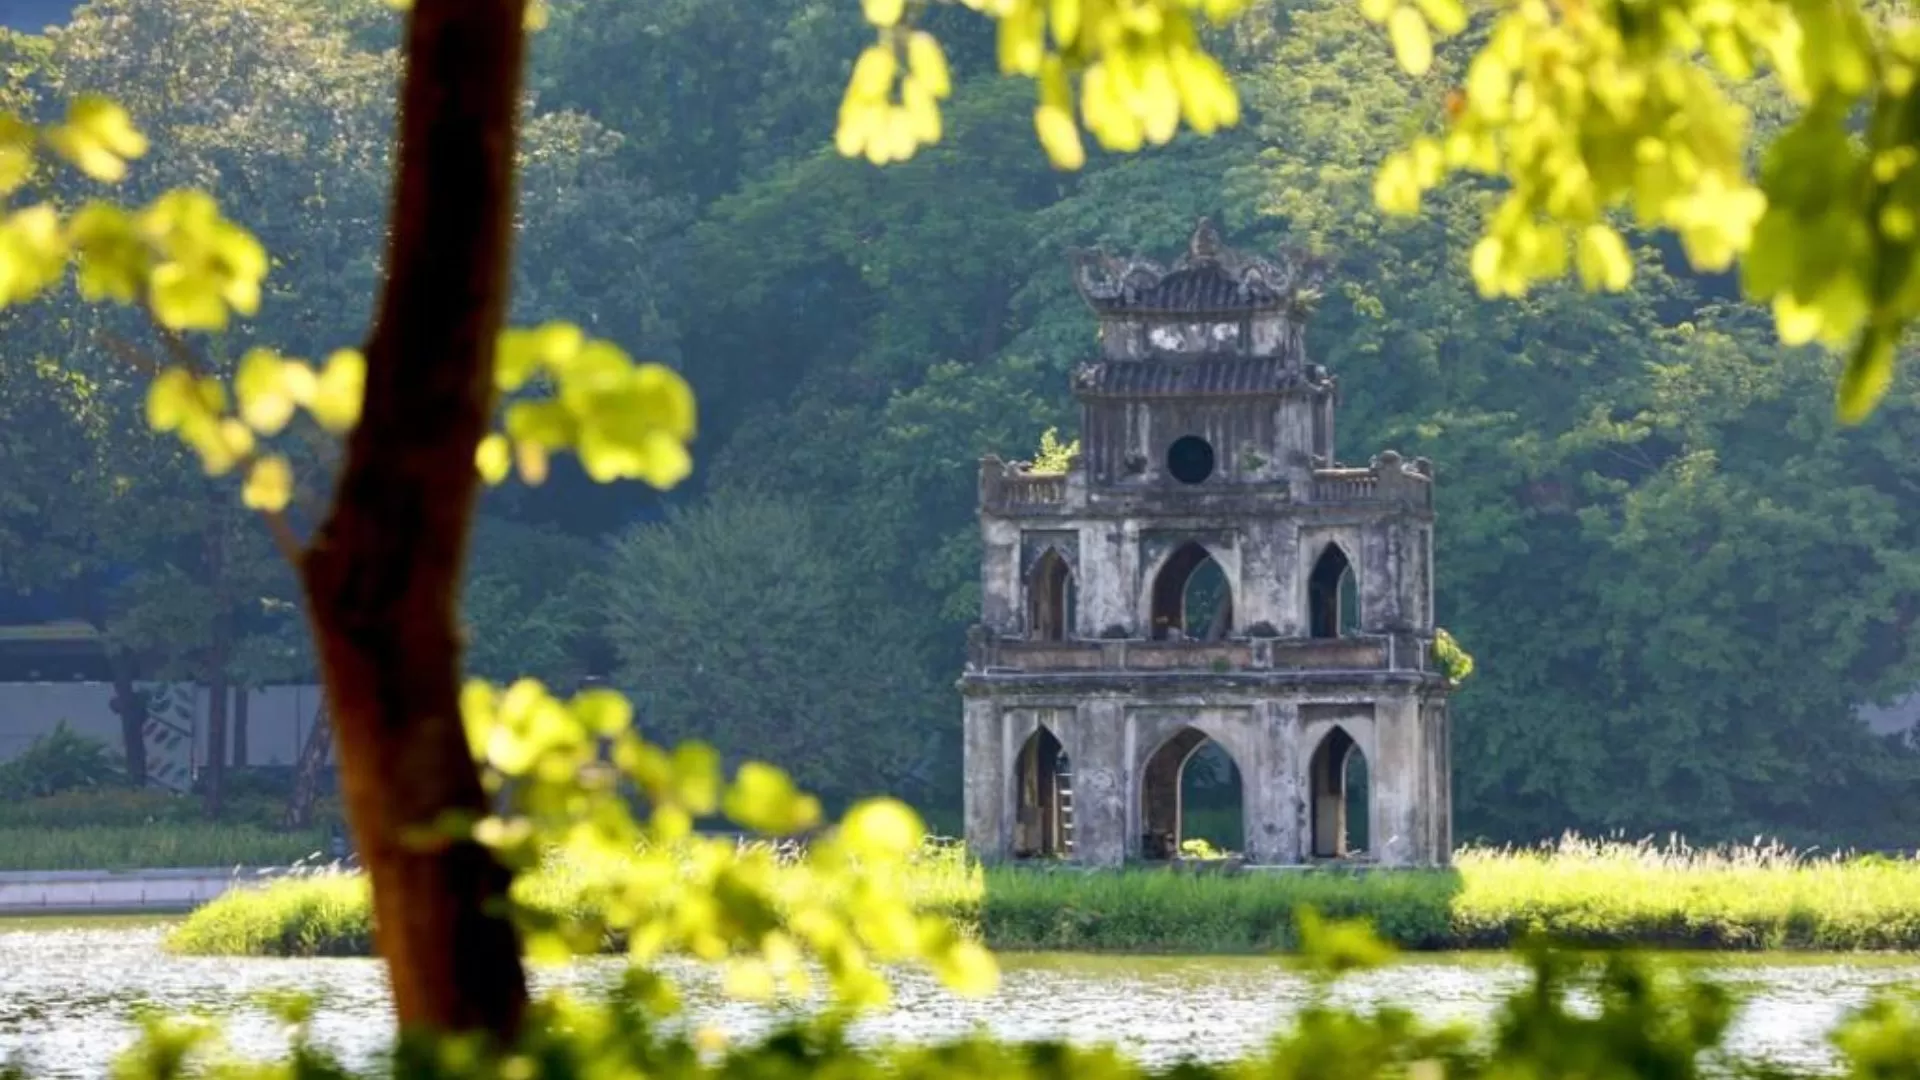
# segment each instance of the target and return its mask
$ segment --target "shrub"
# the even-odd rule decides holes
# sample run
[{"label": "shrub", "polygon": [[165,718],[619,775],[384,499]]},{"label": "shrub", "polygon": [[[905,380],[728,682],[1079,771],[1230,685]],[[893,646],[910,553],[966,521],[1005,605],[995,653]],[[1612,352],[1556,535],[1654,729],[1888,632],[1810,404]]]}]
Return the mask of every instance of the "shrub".
[{"label": "shrub", "polygon": [[105,743],[78,735],[61,719],[52,731],[37,738],[22,755],[0,767],[0,798],[15,799],[54,795],[77,790],[89,790],[124,783],[124,774]]},{"label": "shrub", "polygon": [[159,789],[138,790],[122,787],[75,790],[0,803],[0,829],[132,828],[151,825],[191,823],[203,816],[203,805],[195,798]]}]

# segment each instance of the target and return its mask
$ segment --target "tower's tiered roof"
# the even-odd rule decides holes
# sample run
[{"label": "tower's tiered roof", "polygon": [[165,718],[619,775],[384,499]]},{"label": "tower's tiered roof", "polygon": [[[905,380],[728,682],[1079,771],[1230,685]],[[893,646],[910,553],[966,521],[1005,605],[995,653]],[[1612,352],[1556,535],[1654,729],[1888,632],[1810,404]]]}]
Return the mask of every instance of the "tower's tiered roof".
[{"label": "tower's tiered roof", "polygon": [[1102,315],[1159,315],[1184,318],[1200,316],[1241,316],[1264,311],[1285,311],[1302,314],[1318,295],[1324,268],[1320,261],[1296,252],[1283,252],[1276,259],[1225,249],[1210,219],[1201,218],[1192,236],[1187,253],[1169,267],[1139,256],[1118,257],[1099,249],[1074,253],[1075,285],[1089,306]]}]

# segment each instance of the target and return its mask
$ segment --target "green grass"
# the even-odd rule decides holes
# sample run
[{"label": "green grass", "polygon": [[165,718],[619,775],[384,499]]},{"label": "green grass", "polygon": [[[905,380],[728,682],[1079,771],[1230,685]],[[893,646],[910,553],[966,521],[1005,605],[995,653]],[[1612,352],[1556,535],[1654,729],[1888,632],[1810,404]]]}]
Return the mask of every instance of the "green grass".
[{"label": "green grass", "polygon": [[[1721,949],[1920,950],[1920,864],[1910,860],[1812,858],[1766,846],[1697,852],[1683,847],[1568,840],[1545,849],[1466,849],[1446,871],[1264,871],[1236,875],[1180,874],[1144,869],[1111,872],[977,867],[950,847],[932,848],[907,872],[918,905],[958,918],[997,949],[1204,953],[1266,952],[1292,948],[1294,911],[1306,904],[1334,917],[1368,917],[1384,936],[1406,948],[1428,950],[1502,948],[1537,930],[1575,945]],[[327,872],[234,891],[195,912],[172,933],[170,946],[185,953],[239,955],[364,955],[371,933],[365,884],[357,875]],[[581,899],[564,866],[555,866],[524,882],[526,900],[549,911],[577,908]]]},{"label": "green grass", "polygon": [[320,830],[283,832],[250,825],[156,822],[149,824],[104,825],[63,828],[21,825],[0,826],[0,871],[35,870],[142,869],[188,867],[279,866],[291,864],[327,849],[327,838]]}]

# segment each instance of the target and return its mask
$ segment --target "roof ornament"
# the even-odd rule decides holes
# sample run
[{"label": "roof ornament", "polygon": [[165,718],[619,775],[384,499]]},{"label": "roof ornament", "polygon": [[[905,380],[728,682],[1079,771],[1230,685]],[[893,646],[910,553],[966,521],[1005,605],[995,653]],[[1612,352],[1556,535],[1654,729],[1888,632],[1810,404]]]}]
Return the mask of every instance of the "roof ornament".
[{"label": "roof ornament", "polygon": [[1221,239],[1210,218],[1204,215],[1199,218],[1189,243],[1187,264],[1192,266],[1219,261],[1223,247]]},{"label": "roof ornament", "polygon": [[1269,257],[1227,249],[1210,216],[1199,217],[1185,253],[1168,267],[1142,256],[1116,256],[1101,248],[1072,251],[1073,277],[1076,288],[1094,310],[1108,314],[1128,313],[1161,318],[1181,318],[1279,310],[1296,319],[1306,319],[1319,296],[1326,272],[1326,263],[1299,250],[1282,250]]}]

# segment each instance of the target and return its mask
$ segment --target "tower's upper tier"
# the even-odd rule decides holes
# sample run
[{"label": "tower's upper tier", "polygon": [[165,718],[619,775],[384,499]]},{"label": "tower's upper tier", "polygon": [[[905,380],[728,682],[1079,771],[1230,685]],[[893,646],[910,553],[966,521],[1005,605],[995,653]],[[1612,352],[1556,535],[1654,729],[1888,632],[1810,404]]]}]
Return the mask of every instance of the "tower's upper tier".
[{"label": "tower's upper tier", "polygon": [[1117,257],[1098,249],[1074,254],[1074,281],[1079,292],[1099,318],[1103,357],[1112,360],[1146,360],[1185,357],[1244,357],[1278,361],[1278,368],[1298,370],[1304,366],[1304,324],[1319,291],[1323,268],[1318,261],[1289,251],[1274,259],[1225,249],[1209,219],[1200,219],[1185,255],[1167,268],[1142,257]]}]

